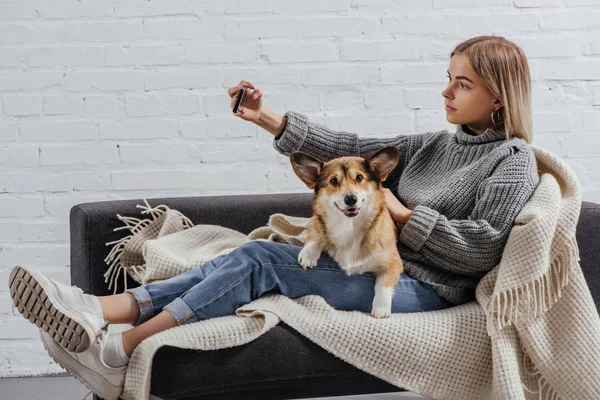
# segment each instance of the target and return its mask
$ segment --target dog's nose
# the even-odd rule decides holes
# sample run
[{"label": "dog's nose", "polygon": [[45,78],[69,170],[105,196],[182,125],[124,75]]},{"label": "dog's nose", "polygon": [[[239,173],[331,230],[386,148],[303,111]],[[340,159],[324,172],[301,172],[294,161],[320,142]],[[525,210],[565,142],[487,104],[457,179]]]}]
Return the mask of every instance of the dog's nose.
[{"label": "dog's nose", "polygon": [[357,197],[356,196],[352,194],[349,194],[345,196],[344,201],[346,205],[351,206],[355,205],[357,201]]}]

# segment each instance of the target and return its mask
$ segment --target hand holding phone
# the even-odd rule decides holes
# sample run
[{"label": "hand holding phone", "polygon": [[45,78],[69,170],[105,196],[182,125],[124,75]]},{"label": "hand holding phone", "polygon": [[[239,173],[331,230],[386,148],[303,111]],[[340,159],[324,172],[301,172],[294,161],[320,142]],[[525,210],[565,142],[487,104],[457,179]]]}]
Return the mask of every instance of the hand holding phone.
[{"label": "hand holding phone", "polygon": [[242,80],[239,85],[229,88],[228,93],[231,99],[230,105],[234,114],[242,119],[257,122],[262,109],[262,92],[254,86],[251,82]]}]

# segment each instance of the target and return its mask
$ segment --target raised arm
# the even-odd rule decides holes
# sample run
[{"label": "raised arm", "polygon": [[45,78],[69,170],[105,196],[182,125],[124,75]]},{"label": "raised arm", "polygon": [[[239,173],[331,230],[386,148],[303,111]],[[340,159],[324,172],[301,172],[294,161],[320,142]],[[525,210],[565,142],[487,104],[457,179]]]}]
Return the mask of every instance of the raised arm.
[{"label": "raised arm", "polygon": [[423,140],[423,135],[417,134],[408,134],[400,135],[390,138],[359,138],[357,134],[333,130],[324,126],[310,122],[306,116],[297,112],[288,111],[283,118],[286,120],[285,126],[274,139],[273,146],[281,154],[289,156],[292,152],[300,151],[308,154],[325,162],[331,159],[344,156],[356,156],[367,158],[386,146],[396,146],[400,151],[400,163],[405,164],[412,155],[421,147]]}]

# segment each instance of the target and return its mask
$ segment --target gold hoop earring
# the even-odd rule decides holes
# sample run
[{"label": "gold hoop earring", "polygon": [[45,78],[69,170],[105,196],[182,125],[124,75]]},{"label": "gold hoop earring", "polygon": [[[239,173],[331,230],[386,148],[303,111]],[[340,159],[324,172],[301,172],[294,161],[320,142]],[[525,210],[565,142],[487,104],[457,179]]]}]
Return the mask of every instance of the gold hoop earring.
[{"label": "gold hoop earring", "polygon": [[[494,120],[494,112],[496,111],[492,111],[491,116],[492,123],[495,127],[497,124]],[[497,122],[500,122],[500,113],[499,116],[499,121]]]}]

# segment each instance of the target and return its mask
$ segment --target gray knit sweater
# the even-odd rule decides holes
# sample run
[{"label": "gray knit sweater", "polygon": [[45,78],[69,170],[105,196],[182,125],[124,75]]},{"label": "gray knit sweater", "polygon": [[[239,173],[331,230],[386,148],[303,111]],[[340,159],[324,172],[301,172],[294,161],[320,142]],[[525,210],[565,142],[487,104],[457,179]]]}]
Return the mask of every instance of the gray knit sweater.
[{"label": "gray knit sweater", "polygon": [[485,274],[498,264],[515,218],[536,187],[539,181],[534,153],[526,142],[519,138],[506,139],[506,135],[490,129],[479,135],[460,125],[451,133],[445,130],[420,134],[398,135],[392,138],[360,138],[357,134],[337,131],[309,122],[305,115],[293,112],[286,112],[287,126],[274,140],[273,146],[280,153],[287,156],[296,151],[304,152],[323,161],[343,156],[357,156],[368,158],[383,147],[393,145],[400,150],[400,162],[384,183],[413,214],[408,222],[400,225],[398,248],[407,273],[416,279],[431,285],[441,297],[456,305],[475,300],[475,286]]}]

